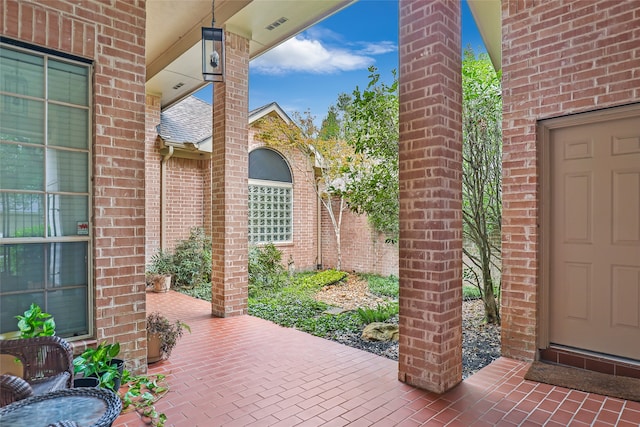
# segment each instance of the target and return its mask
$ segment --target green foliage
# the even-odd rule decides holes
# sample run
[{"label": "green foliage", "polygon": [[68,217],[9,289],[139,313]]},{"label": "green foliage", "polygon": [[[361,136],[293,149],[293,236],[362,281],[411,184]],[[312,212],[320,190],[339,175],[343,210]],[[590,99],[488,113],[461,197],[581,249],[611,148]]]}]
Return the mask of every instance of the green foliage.
[{"label": "green foliage", "polygon": [[381,296],[386,296],[391,297],[397,299],[399,295],[399,281],[398,277],[392,275],[387,277],[383,277],[378,275],[370,274],[361,274],[360,276],[368,282],[369,289],[373,294]]},{"label": "green foliage", "polygon": [[485,315],[487,323],[500,323],[499,304],[496,302],[494,288],[501,285],[498,277],[494,277],[499,269],[501,253],[499,242],[494,238],[501,233],[501,223],[502,133],[501,129],[502,115],[502,107],[500,75],[496,73],[487,54],[476,55],[468,48],[464,54],[462,66],[463,112],[463,175],[462,179],[463,203],[463,238],[471,245],[463,247],[466,268],[464,280],[477,287],[485,304]]},{"label": "green foliage", "polygon": [[384,322],[393,316],[397,315],[399,311],[399,305],[396,303],[389,303],[391,304],[382,305],[378,304],[376,308],[362,307],[357,308],[357,314],[360,319],[363,323],[368,324],[375,322]]},{"label": "green foliage", "polygon": [[398,160],[399,144],[399,114],[398,81],[394,70],[391,85],[381,82],[376,68],[372,66],[369,70],[369,82],[367,88],[361,91],[357,86],[350,96],[342,94],[337,105],[344,113],[344,124],[346,139],[354,148],[356,153],[363,155],[366,160],[362,162],[353,162],[349,164],[346,194],[349,207],[359,213],[366,213],[369,221],[376,230],[387,235],[387,241],[397,241],[399,233],[399,187],[398,180],[399,164]]},{"label": "green foliage", "polygon": [[173,274],[175,269],[174,265],[173,256],[169,252],[160,250],[152,256],[150,265],[147,268],[147,273],[151,274],[164,275],[169,275]]},{"label": "green foliage", "polygon": [[212,261],[211,247],[212,243],[211,238],[206,235],[203,228],[195,227],[190,230],[190,234],[189,238],[178,243],[174,251],[173,257],[174,271],[173,270],[175,287],[192,287],[202,283],[207,283],[211,281]]},{"label": "green foliage", "polygon": [[211,283],[203,283],[187,289],[182,288],[178,290],[182,293],[188,295],[192,297],[208,301],[211,301]]},{"label": "green foliage", "polygon": [[249,299],[249,314],[271,321],[282,326],[300,328],[308,319],[312,319],[320,315],[328,306],[324,303],[317,301],[310,297],[298,296],[290,294],[285,294],[274,297],[254,298]]},{"label": "green foliage", "polygon": [[274,289],[280,288],[286,283],[287,275],[284,267],[281,262],[282,258],[282,253],[273,243],[269,243],[263,246],[250,246],[249,251],[248,277],[249,283],[249,296],[254,295],[261,290]]},{"label": "green foliage", "polygon": [[342,333],[349,332],[360,332],[361,324],[359,317],[353,312],[347,312],[336,315],[326,314],[322,314],[314,318],[309,318],[301,321],[297,328],[313,335],[325,338],[335,335],[338,332]]},{"label": "green foliage", "polygon": [[170,357],[171,353],[177,342],[183,335],[185,330],[191,332],[190,327],[185,323],[179,320],[172,322],[169,319],[158,312],[152,312],[147,317],[147,334],[158,334],[160,341],[160,349],[161,355],[165,358]]},{"label": "green foliage", "polygon": [[328,308],[327,304],[315,300],[314,296],[322,287],[338,282],[346,277],[346,273],[334,270],[327,270],[313,274],[305,273],[296,275],[295,279],[287,286],[276,289],[259,289],[253,297],[249,298],[249,314],[268,320],[285,327],[293,327],[314,335],[325,337],[339,330],[357,330],[360,323],[356,316],[352,313],[345,313],[338,315],[333,315],[325,313]]},{"label": "green foliage", "polygon": [[294,288],[301,291],[303,290],[307,292],[317,292],[324,286],[335,284],[343,280],[348,274],[339,270],[328,269],[309,276],[303,276],[296,279],[294,286]]},{"label": "green foliage", "polygon": [[157,411],[155,407],[155,402],[167,393],[169,388],[165,380],[165,376],[161,374],[153,375],[145,375],[133,376],[126,369],[123,373],[122,383],[125,387],[126,391],[120,395],[123,405],[123,411],[131,407],[135,409],[146,424],[159,427],[163,427],[167,419],[166,415]]},{"label": "green foliage", "polygon": [[106,342],[102,342],[95,348],[87,348],[81,355],[76,357],[73,361],[74,369],[74,374],[81,374],[85,377],[94,376],[99,379],[99,386],[113,390],[115,386],[115,380],[120,377],[119,367],[111,361],[119,354],[120,348],[120,343],[109,344]]},{"label": "green foliage", "polygon": [[463,284],[462,290],[463,292],[463,299],[467,300],[478,299],[482,296],[481,295],[479,288],[476,286],[467,284]]},{"label": "green foliage", "polygon": [[321,126],[318,137],[323,140],[334,140],[341,139],[341,133],[340,124],[339,113],[337,109],[333,104],[329,108],[327,115],[323,120]]},{"label": "green foliage", "polygon": [[32,303],[29,309],[24,312],[24,316],[19,315],[15,317],[18,319],[18,328],[21,334],[20,338],[29,338],[41,336],[51,336],[55,335],[55,321],[51,314],[43,312],[37,304]]}]

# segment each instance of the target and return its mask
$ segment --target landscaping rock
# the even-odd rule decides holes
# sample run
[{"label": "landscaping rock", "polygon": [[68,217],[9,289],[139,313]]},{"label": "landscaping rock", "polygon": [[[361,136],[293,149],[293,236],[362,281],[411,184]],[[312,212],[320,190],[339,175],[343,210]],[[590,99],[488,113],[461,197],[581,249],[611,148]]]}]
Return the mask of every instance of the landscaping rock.
[{"label": "landscaping rock", "polygon": [[364,329],[361,336],[363,340],[370,341],[386,342],[391,341],[398,341],[399,337],[399,326],[395,324],[375,322],[367,325]]}]

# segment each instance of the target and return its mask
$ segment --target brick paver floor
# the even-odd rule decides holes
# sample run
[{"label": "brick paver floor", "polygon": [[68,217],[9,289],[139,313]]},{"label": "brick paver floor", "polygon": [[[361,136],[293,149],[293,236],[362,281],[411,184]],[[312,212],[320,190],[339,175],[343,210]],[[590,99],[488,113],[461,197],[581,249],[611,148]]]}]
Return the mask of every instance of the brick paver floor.
[{"label": "brick paver floor", "polygon": [[[172,319],[179,319],[190,325],[192,332],[181,339],[169,360],[151,365],[148,373],[166,373],[171,390],[155,406],[168,416],[167,426],[203,427],[224,426],[547,426],[618,426],[623,427],[640,426],[640,402],[627,401],[523,380],[529,363],[500,358],[445,394],[438,395],[411,387],[397,380],[397,362],[292,329],[284,328],[258,318],[245,316],[222,319],[210,317],[210,303],[172,292],[164,294],[147,293],[147,311],[160,311]],[[119,416],[114,427],[140,427],[144,424],[135,412]]]}]

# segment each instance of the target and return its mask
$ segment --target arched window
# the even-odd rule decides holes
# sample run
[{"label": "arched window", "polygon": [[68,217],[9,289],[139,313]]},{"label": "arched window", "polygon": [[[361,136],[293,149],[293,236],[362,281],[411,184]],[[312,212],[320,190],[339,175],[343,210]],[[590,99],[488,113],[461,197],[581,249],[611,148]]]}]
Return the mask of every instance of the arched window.
[{"label": "arched window", "polygon": [[249,243],[266,243],[271,242],[275,243],[292,241],[293,224],[292,218],[293,208],[293,191],[291,171],[285,159],[276,151],[266,148],[258,148],[249,153],[248,231],[249,237]]}]

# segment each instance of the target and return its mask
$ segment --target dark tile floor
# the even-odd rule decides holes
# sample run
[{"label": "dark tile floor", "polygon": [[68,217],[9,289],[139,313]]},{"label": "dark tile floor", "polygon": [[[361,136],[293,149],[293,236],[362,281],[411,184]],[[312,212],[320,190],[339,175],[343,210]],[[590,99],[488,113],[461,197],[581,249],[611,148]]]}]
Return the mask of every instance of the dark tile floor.
[{"label": "dark tile floor", "polygon": [[[147,293],[147,312],[159,310],[172,319],[179,319],[190,325],[192,333],[184,336],[175,349],[170,359],[150,366],[149,373],[166,373],[171,391],[156,404],[157,409],[167,414],[167,426],[203,427],[224,426],[532,426],[640,426],[640,402],[627,401],[523,380],[528,363],[503,358],[499,359],[445,394],[439,395],[413,388],[397,380],[397,362],[249,316],[220,319],[211,317],[209,303],[172,292],[164,294]],[[135,412],[120,415],[113,426],[139,427],[145,425]]]}]

